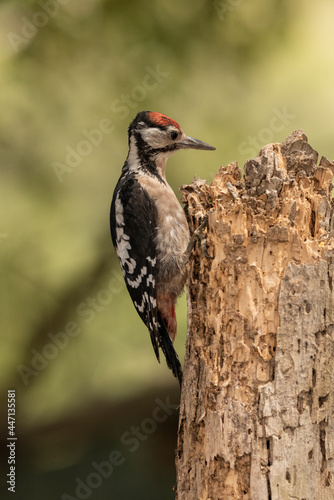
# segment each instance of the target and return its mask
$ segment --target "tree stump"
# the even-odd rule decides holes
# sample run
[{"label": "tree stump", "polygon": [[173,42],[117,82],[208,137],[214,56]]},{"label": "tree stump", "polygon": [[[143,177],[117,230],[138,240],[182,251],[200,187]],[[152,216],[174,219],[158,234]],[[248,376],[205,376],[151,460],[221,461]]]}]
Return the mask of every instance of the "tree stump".
[{"label": "tree stump", "polygon": [[192,231],[198,227],[204,214],[210,210],[207,238],[208,251],[214,258],[208,260],[197,247],[189,261],[188,306],[188,334],[180,412],[177,459],[177,500],[292,500],[334,500],[334,306],[333,283],[334,218],[331,198],[334,164],[323,157],[317,166],[318,155],[309,144],[303,130],[295,131],[283,144],[270,144],[262,148],[257,158],[248,161],[244,168],[244,179],[236,163],[221,168],[211,184],[195,179],[192,185],[181,187],[188,211]]}]

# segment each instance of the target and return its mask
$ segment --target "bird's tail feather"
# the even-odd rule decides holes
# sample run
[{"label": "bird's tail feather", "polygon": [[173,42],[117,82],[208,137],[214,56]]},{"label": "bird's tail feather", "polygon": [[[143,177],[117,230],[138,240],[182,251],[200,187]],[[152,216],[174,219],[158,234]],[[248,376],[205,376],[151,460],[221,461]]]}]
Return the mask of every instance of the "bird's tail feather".
[{"label": "bird's tail feather", "polygon": [[158,335],[159,345],[163,352],[166,359],[167,365],[172,371],[174,375],[178,380],[181,388],[182,384],[182,370],[180,362],[172,341],[168,333],[165,321],[162,317],[158,311],[159,330]]},{"label": "bird's tail feather", "polygon": [[156,322],[154,322],[152,312],[150,309],[148,312],[148,322],[144,322],[147,324],[153,348],[157,359],[160,364],[159,347],[159,343],[156,325]]}]

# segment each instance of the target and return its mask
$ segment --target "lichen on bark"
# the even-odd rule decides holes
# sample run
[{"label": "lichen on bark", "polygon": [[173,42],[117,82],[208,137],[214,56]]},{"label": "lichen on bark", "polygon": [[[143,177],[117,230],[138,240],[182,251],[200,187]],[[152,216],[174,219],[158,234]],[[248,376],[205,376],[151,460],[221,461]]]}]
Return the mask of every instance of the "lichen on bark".
[{"label": "lichen on bark", "polygon": [[334,297],[332,288],[334,235],[333,205],[331,198],[334,164],[322,156],[318,165],[318,155],[308,143],[306,135],[300,130],[295,132],[281,144],[270,144],[262,148],[257,158],[248,161],[244,168],[244,178],[236,163],[221,168],[210,185],[199,179],[181,188],[192,230],[197,228],[206,212],[210,211],[207,235],[208,251],[214,259],[207,259],[197,247],[189,261],[188,304],[188,331],[180,414],[177,459],[177,500],[222,499],[282,500],[294,498],[309,500],[334,498]]}]

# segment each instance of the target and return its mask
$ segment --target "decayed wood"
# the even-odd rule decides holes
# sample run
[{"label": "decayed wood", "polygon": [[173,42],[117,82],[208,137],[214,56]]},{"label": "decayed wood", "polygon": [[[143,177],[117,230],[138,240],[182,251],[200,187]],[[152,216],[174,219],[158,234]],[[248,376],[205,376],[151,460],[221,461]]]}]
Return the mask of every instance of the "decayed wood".
[{"label": "decayed wood", "polygon": [[334,221],[331,197],[334,164],[323,157],[317,167],[318,154],[311,148],[302,130],[294,132],[283,144],[271,144],[264,147],[257,158],[247,161],[244,170],[244,180],[236,163],[220,169],[210,186],[198,179],[182,188],[192,228],[197,228],[207,210],[211,210],[207,235],[208,251],[214,258],[208,260],[197,248],[189,262],[188,307],[188,335],[180,413],[177,458],[177,500],[205,499],[300,500],[334,499],[334,299],[332,287],[334,264]]}]

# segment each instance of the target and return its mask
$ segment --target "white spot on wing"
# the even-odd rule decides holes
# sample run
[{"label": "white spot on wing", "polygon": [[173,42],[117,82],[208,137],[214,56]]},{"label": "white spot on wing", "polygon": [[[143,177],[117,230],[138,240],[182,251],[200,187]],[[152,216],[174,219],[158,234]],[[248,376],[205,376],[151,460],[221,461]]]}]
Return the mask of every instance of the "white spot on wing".
[{"label": "white spot on wing", "polygon": [[149,284],[152,283],[152,286],[154,289],[155,285],[155,280],[153,275],[151,273],[147,278],[146,283],[149,288]]},{"label": "white spot on wing", "polygon": [[131,279],[127,278],[127,281],[130,286],[134,288],[138,288],[141,283],[143,278],[147,273],[147,268],[145,265],[141,270],[141,272],[139,276],[134,280],[129,280]]},{"label": "white spot on wing", "polygon": [[149,297],[147,293],[148,292],[145,292],[142,297],[142,301],[140,305],[135,301],[134,300],[134,304],[138,311],[142,313],[144,312],[145,306],[148,302],[149,301]]},{"label": "white spot on wing", "polygon": [[[143,313],[145,309],[145,305],[146,307],[150,304],[149,303],[155,308],[157,307],[157,302],[155,298],[151,296],[150,297],[146,291],[142,296],[142,300],[141,304],[139,304],[135,301],[134,300],[134,304],[136,308],[139,312]],[[154,326],[158,326],[158,324],[153,316],[153,322]]]},{"label": "white spot on wing", "polygon": [[118,194],[115,201],[116,227],[116,251],[120,261],[121,266],[123,271],[127,270],[128,274],[133,274],[136,264],[135,260],[131,258],[130,259],[129,250],[131,250],[130,237],[124,233],[124,215],[123,207]]}]

